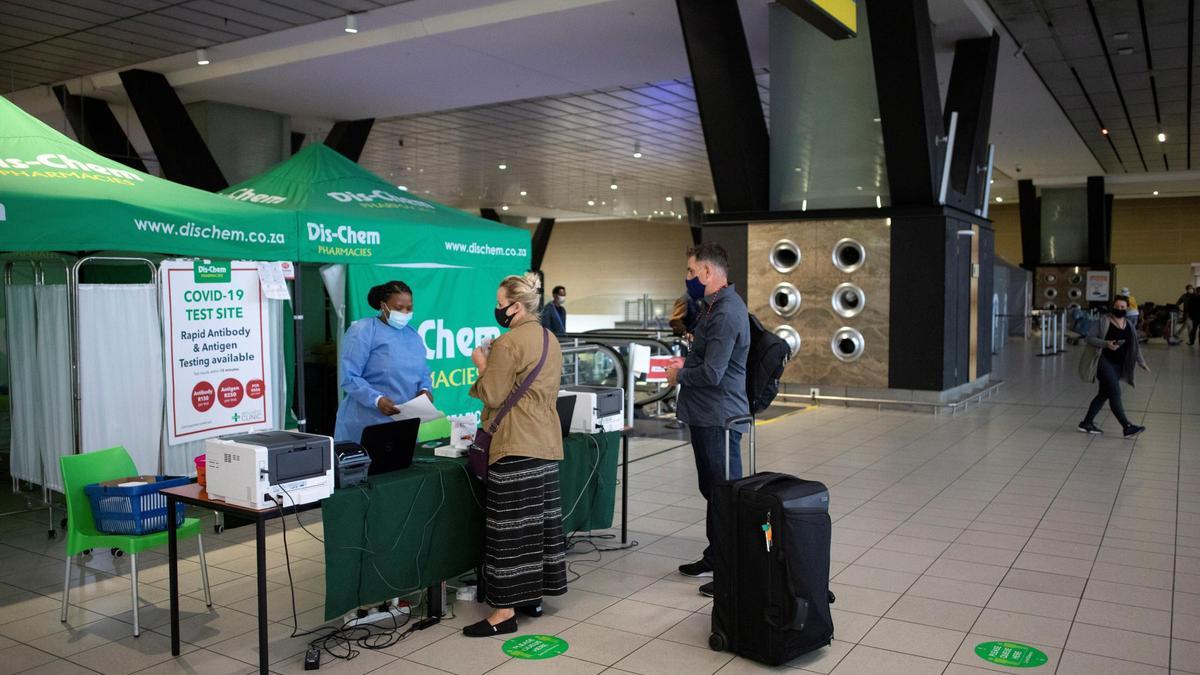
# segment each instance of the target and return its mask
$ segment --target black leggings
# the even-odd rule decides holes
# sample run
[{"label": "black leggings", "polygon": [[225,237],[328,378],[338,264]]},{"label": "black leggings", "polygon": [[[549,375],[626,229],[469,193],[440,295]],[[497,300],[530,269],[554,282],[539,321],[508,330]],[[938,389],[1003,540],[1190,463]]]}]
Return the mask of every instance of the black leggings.
[{"label": "black leggings", "polygon": [[1120,373],[1121,367],[1103,355],[1100,356],[1097,371],[1097,379],[1099,383],[1099,389],[1098,393],[1091,402],[1084,423],[1091,424],[1107,400],[1114,416],[1123,427],[1127,427],[1131,424],[1125,414],[1121,396]]}]

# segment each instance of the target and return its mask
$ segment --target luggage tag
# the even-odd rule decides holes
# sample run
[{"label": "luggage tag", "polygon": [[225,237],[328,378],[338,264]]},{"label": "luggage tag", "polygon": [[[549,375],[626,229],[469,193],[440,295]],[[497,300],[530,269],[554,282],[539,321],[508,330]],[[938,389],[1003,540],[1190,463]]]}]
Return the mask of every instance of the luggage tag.
[{"label": "luggage tag", "polygon": [[772,551],[773,538],[772,527],[770,521],[771,514],[768,511],[767,516],[767,522],[761,525],[764,535],[766,550],[768,553]]}]

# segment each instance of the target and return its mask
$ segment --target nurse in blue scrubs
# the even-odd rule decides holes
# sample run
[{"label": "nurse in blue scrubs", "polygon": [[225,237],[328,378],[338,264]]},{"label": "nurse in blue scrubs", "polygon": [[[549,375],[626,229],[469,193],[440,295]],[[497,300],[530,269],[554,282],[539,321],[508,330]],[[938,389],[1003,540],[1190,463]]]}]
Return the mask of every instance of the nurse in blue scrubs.
[{"label": "nurse in blue scrubs", "polygon": [[361,319],[352,324],[343,338],[341,359],[342,373],[341,386],[346,395],[339,406],[335,429],[335,440],[360,442],[364,427],[391,421],[388,416],[399,412],[396,406],[423,394],[432,399],[432,385],[424,342],[409,324],[413,310],[413,296],[411,288],[401,281],[391,281],[372,288],[368,294],[368,305],[379,311],[378,315]]}]

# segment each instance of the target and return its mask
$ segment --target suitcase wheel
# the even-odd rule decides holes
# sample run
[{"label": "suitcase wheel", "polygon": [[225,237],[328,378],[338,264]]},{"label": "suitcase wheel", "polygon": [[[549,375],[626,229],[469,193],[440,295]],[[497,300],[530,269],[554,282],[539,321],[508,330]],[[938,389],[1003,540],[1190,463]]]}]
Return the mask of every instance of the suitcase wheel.
[{"label": "suitcase wheel", "polygon": [[721,633],[715,632],[709,635],[709,645],[712,650],[719,652],[724,651],[727,647],[727,642],[726,637]]},{"label": "suitcase wheel", "polygon": [[830,590],[829,592],[828,590],[828,603],[833,605],[836,601],[836,597],[834,593]]}]

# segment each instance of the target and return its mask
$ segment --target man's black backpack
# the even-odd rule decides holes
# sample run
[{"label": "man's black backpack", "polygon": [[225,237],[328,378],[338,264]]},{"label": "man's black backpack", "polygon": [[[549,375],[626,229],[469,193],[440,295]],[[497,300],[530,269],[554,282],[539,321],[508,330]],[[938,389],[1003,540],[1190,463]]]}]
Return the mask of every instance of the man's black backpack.
[{"label": "man's black backpack", "polygon": [[765,328],[753,314],[749,314],[750,334],[750,342],[746,365],[746,389],[751,414],[756,414],[767,408],[777,395],[779,388],[779,382],[791,354],[791,349],[786,341]]}]

